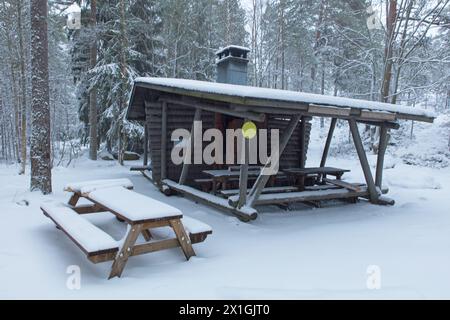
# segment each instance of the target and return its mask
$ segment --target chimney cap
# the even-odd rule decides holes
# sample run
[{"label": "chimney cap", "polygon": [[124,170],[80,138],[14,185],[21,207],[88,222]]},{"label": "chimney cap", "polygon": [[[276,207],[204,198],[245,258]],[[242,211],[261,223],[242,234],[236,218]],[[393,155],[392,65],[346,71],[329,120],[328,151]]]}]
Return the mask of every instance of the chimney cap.
[{"label": "chimney cap", "polygon": [[224,53],[226,51],[230,51],[230,49],[234,51],[250,52],[251,50],[247,47],[240,46],[236,45],[229,45],[227,46],[222,48],[216,51],[215,54],[218,55],[221,53]]},{"label": "chimney cap", "polygon": [[229,45],[216,51],[215,53],[218,57],[219,61],[227,57],[234,57],[238,58],[247,59],[247,53],[251,51],[249,48],[241,46],[235,45]]}]

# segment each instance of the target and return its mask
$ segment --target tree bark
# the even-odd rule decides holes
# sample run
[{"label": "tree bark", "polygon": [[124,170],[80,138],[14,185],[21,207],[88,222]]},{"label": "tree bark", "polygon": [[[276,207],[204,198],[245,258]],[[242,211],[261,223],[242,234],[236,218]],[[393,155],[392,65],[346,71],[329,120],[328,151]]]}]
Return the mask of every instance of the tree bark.
[{"label": "tree bark", "polygon": [[393,61],[392,62],[393,54],[393,46],[395,39],[394,35],[396,22],[397,18],[397,0],[389,0],[387,7],[388,11],[386,16],[387,32],[386,44],[385,46],[384,71],[381,95],[382,102],[388,102],[390,92],[390,88],[392,75],[392,71]]},{"label": "tree bark", "polygon": [[20,151],[21,167],[20,174],[25,174],[26,169],[27,147],[26,132],[27,134],[27,120],[26,113],[27,108],[26,85],[26,73],[25,69],[26,59],[26,55],[24,45],[23,35],[22,16],[22,11],[23,1],[19,0],[17,2],[17,17],[19,45],[20,61],[20,79],[21,101],[21,114],[20,141]]},{"label": "tree bark", "polygon": [[[97,91],[95,86],[93,86],[90,91],[89,98],[89,109],[90,139],[90,143],[89,158],[92,160],[97,160],[98,143],[97,128]],[[95,68],[97,61],[97,51],[96,26],[96,0],[91,0],[91,26],[93,34],[92,44],[90,50],[90,63],[91,69]]]},{"label": "tree bark", "polygon": [[32,117],[31,150],[30,148],[31,168],[31,190],[39,190],[46,194],[52,193],[51,172],[50,122],[49,87],[48,54],[48,42],[47,19],[48,10],[47,5],[47,0],[31,0],[31,60],[32,82],[32,101],[31,105]]},{"label": "tree bark", "polygon": [[120,0],[120,43],[120,59],[121,81],[120,104],[119,117],[118,136],[119,140],[118,153],[118,158],[119,164],[124,165],[124,155],[126,148],[126,138],[123,131],[123,122],[122,113],[126,106],[126,83],[127,79],[126,60],[126,54],[127,42],[125,20],[126,22],[125,0]]}]

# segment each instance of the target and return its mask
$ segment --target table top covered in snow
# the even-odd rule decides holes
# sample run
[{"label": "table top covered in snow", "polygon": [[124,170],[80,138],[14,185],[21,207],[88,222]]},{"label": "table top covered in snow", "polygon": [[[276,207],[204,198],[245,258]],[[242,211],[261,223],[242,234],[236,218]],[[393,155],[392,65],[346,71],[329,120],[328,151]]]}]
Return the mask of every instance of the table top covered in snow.
[{"label": "table top covered in snow", "polygon": [[[167,78],[139,77],[135,79],[135,86],[150,86],[159,90],[167,92],[174,92],[189,95],[194,95],[191,93],[201,93],[197,96],[208,98],[208,94],[225,97],[235,97],[240,98],[245,105],[247,100],[263,100],[275,102],[280,102],[329,106],[341,108],[350,108],[373,111],[394,113],[398,114],[422,117],[431,119],[435,117],[434,112],[420,108],[386,103],[325,95],[275,89],[229,84],[192,80],[185,79]],[[133,106],[132,101],[130,101],[130,106]],[[201,95],[204,92],[205,96]]]},{"label": "table top covered in snow", "polygon": [[66,191],[82,193],[89,193],[98,189],[114,187],[120,186],[120,187],[129,189],[133,188],[133,183],[128,179],[124,178],[122,179],[107,179],[97,180],[85,181],[81,182],[69,183],[65,186],[64,190]]},{"label": "table top covered in snow", "polygon": [[108,209],[113,213],[132,223],[138,223],[148,221],[153,221],[174,218],[182,218],[182,212],[176,208],[162,202],[119,186],[117,187],[113,187],[95,190],[87,195],[87,199],[92,200]]}]

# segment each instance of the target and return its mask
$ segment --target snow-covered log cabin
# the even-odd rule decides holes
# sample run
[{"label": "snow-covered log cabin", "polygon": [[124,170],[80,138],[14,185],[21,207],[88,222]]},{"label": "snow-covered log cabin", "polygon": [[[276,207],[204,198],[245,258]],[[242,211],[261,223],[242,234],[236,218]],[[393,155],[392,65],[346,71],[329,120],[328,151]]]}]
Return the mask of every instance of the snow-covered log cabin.
[{"label": "snow-covered log cabin", "polygon": [[[245,221],[257,218],[257,206],[270,204],[285,205],[294,202],[317,204],[324,200],[337,199],[356,200],[364,198],[375,204],[393,204],[394,201],[384,196],[387,191],[382,185],[383,163],[388,140],[388,130],[400,128],[398,120],[433,122],[434,114],[422,109],[384,103],[331,96],[290,91],[246,86],[246,74],[248,49],[237,46],[229,46],[217,52],[218,78],[216,83],[192,80],[161,78],[136,78],[127,113],[127,119],[139,121],[145,124],[144,169],[148,169],[146,175],[166,194],[177,193],[234,214]],[[251,155],[266,148],[271,155],[271,136],[275,129],[279,129],[279,171],[270,173],[265,170],[274,164],[269,159],[257,159],[256,163],[251,163],[249,157],[235,158],[236,163],[199,163],[192,158],[196,148],[204,149],[210,142],[202,138],[200,145],[194,145],[195,138],[188,141],[188,149],[193,151],[189,160],[174,164],[172,150],[181,142],[173,137],[174,130],[183,129],[194,132],[194,121],[201,121],[201,137],[209,129],[218,129],[225,138],[227,129],[239,129],[246,123],[255,124],[257,136],[265,128],[267,133],[266,145],[257,144],[256,149],[249,149],[249,138],[242,138],[241,146]],[[348,122],[365,179],[364,183],[353,184],[340,179],[348,169],[326,166],[327,157],[335,126],[338,119]],[[305,168],[312,117],[326,117],[332,119],[320,164],[313,168]],[[371,172],[358,129],[358,124],[369,124],[380,128],[378,158],[375,174]],[[223,159],[237,152],[236,147],[229,149],[223,142]],[[146,167],[149,156],[152,165]]]}]

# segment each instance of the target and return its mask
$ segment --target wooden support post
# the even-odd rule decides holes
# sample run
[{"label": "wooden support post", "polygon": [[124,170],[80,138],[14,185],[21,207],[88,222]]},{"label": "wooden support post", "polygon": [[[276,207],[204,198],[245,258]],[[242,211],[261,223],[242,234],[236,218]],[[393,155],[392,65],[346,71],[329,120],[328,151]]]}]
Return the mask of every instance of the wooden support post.
[{"label": "wooden support post", "polygon": [[328,155],[329,150],[336,125],[337,121],[337,118],[332,118],[325,146],[323,151],[322,158],[320,163],[320,167],[325,167],[326,162]]},{"label": "wooden support post", "polygon": [[142,230],[142,225],[131,225],[125,240],[122,247],[120,251],[117,255],[112,266],[110,276],[109,274],[109,279],[116,277],[120,277],[129,257],[132,253],[133,247],[138,237]]},{"label": "wooden support post", "polygon": [[[264,175],[265,168],[270,168],[270,161],[279,161],[279,159],[272,159],[272,155],[267,161],[264,168],[262,169],[260,174],[254,184],[249,194],[249,204],[252,208],[254,206],[258,198],[271,176],[269,175]],[[302,115],[295,114],[297,115],[293,115],[290,121],[285,129],[279,145],[279,156],[280,158],[285,148],[297,125]]]},{"label": "wooden support post", "polygon": [[145,121],[144,126],[144,152],[143,165],[146,166],[148,165],[148,147],[149,143],[148,136],[148,128],[147,121]]},{"label": "wooden support post", "polygon": [[171,227],[175,233],[179,243],[187,260],[191,259],[189,258],[196,255],[193,249],[192,244],[189,237],[186,233],[183,225],[182,224],[180,219],[176,219],[174,220],[170,220],[170,223],[169,221]]},{"label": "wooden support post", "polygon": [[237,208],[240,208],[246,204],[247,200],[247,193],[248,177],[249,155],[249,139],[243,136],[243,140],[244,140],[242,144],[244,155],[244,163],[242,163],[240,168],[239,189],[239,199],[238,203]]},{"label": "wooden support post", "polygon": [[369,192],[369,198],[371,202],[376,204],[378,201],[379,194],[378,194],[373,178],[367,158],[362,142],[358,129],[356,121],[353,118],[348,120],[354,142],[356,150],[358,154],[367,185]]},{"label": "wooden support post", "polygon": [[381,189],[382,185],[383,168],[384,164],[384,159],[388,141],[387,128],[384,124],[380,128],[380,135],[378,151],[377,160],[376,174],[375,185]]},{"label": "wooden support post", "polygon": [[166,178],[167,162],[167,156],[166,158],[167,150],[167,104],[166,102],[162,102],[161,107],[162,107],[161,120],[161,146],[160,150],[161,154],[160,160],[161,158],[161,181],[165,179]]},{"label": "wooden support post", "polygon": [[300,147],[301,151],[300,158],[300,168],[305,168],[306,158],[305,148],[306,144],[306,122],[305,117],[301,117],[300,130]]},{"label": "wooden support post", "polygon": [[68,202],[68,205],[73,207],[74,206],[78,203],[78,201],[80,198],[80,194],[78,192],[74,192]]},{"label": "wooden support post", "polygon": [[[179,183],[181,185],[185,184],[188,174],[189,166],[193,159],[195,137],[194,136],[194,130],[195,122],[201,120],[202,109],[198,108],[196,108],[195,112],[192,126],[189,140],[189,144],[190,152],[189,149],[186,153],[183,163],[182,171],[180,176]],[[190,159],[187,158],[190,157]]]},{"label": "wooden support post", "polygon": [[145,240],[145,241],[149,242],[152,238],[152,235],[149,229],[144,229],[146,230],[142,230],[142,234]]}]

